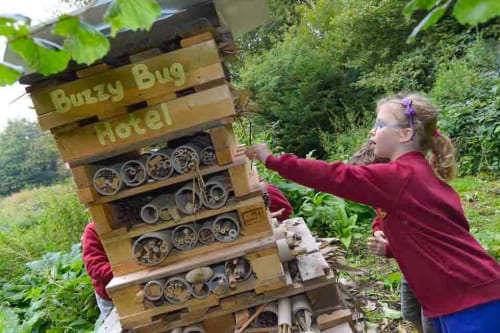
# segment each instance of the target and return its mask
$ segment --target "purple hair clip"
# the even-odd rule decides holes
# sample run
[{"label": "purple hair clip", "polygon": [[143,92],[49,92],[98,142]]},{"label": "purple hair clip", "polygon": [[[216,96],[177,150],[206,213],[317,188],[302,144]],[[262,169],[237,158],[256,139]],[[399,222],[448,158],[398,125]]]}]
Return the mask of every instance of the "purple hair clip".
[{"label": "purple hair clip", "polygon": [[414,124],[414,117],[416,114],[416,112],[414,108],[413,110],[412,104],[412,100],[410,99],[404,99],[401,103],[401,105],[405,107],[405,115],[408,116],[409,120],[410,127],[412,128],[413,132],[411,139],[412,141],[415,135]]}]

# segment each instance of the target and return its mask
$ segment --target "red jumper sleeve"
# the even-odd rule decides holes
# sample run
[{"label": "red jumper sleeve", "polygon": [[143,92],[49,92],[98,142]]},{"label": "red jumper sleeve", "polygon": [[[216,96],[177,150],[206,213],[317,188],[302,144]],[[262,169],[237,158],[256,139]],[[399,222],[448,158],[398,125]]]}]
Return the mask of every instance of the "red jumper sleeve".
[{"label": "red jumper sleeve", "polygon": [[[106,255],[104,248],[96,231],[94,223],[93,222],[88,224],[85,228],[82,238],[83,261],[87,272],[91,279],[96,281],[103,286],[107,285],[113,277],[111,265]],[[101,296],[105,296],[109,299],[109,295],[100,295]],[[99,294],[101,290],[98,290]]]},{"label": "red jumper sleeve", "polygon": [[280,223],[281,222],[287,219],[292,213],[293,215],[293,210],[290,203],[283,194],[278,188],[270,184],[266,184],[267,191],[270,199],[270,205],[269,209],[272,213],[283,209],[282,214],[276,217]]}]

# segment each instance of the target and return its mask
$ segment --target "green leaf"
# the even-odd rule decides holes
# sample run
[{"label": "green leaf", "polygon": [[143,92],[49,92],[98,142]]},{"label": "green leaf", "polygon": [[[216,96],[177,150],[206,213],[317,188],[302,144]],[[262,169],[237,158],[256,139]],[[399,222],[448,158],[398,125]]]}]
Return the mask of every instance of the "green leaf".
[{"label": "green leaf", "polygon": [[63,71],[66,67],[70,59],[70,55],[66,51],[53,50],[48,48],[42,44],[42,41],[25,37],[10,42],[9,44],[12,50],[23,58],[31,68],[39,72],[44,75],[49,75]]},{"label": "green leaf", "polygon": [[435,6],[438,2],[440,0],[412,0],[406,5],[404,10],[403,13],[407,16],[411,16],[414,11],[419,10],[429,10]]},{"label": "green leaf", "polygon": [[14,83],[18,80],[23,73],[23,68],[18,66],[14,66],[14,65],[8,63],[0,62],[0,86],[4,86],[13,84]]},{"label": "green leaf", "polygon": [[467,24],[474,25],[486,22],[491,19],[495,17],[500,16],[500,0],[458,0],[453,9],[453,16],[462,24]]},{"label": "green leaf", "polygon": [[426,16],[414,29],[408,38],[407,42],[414,42],[415,39],[417,35],[421,30],[425,30],[434,25],[445,13],[447,9],[447,7],[451,4],[448,2],[444,4],[435,8],[426,15]]},{"label": "green leaf", "polygon": [[389,307],[387,303],[381,302],[383,312],[385,317],[391,319],[398,319],[402,318],[402,316],[401,312],[390,308]]},{"label": "green leaf", "polygon": [[30,19],[28,17],[16,14],[12,15],[4,14],[0,14],[0,35],[4,36],[8,38],[16,38],[24,36],[28,34],[29,32]]},{"label": "green leaf", "polygon": [[54,26],[53,33],[60,36],[67,37],[64,42],[63,49],[68,52],[77,63],[83,63],[89,65],[101,58],[104,57],[109,50],[110,46],[109,40],[105,36],[88,24],[75,17],[66,16],[60,19]]},{"label": "green leaf", "polygon": [[119,30],[129,28],[134,31],[140,29],[148,30],[154,22],[157,17],[161,14],[161,8],[155,0],[144,0],[140,1],[132,0],[113,0],[109,6],[104,16],[104,22],[111,23],[111,36],[114,37]]}]

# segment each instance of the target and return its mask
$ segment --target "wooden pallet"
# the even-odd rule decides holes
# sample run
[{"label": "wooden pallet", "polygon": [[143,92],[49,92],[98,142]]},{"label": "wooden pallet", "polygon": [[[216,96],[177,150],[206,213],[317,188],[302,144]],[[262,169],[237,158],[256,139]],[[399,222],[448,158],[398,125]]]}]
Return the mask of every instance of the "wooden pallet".
[{"label": "wooden pallet", "polygon": [[86,70],[83,78],[60,85],[30,90],[31,97],[35,107],[40,125],[44,129],[50,129],[98,116],[104,119],[108,118],[106,113],[113,113],[117,109],[129,106],[154,98],[167,95],[215,80],[224,79],[224,74],[216,43],[212,39],[183,49],[157,55],[143,60],[144,56],[134,58],[138,62],[104,71]]},{"label": "wooden pallet", "polygon": [[[117,158],[92,164],[77,166],[71,168],[72,175],[77,187],[77,195],[81,203],[86,204],[99,204],[110,202],[171,185],[187,181],[196,177],[195,172],[180,174],[175,173],[170,177],[164,180],[156,180],[150,179],[142,185],[135,187],[125,187],[117,193],[113,195],[103,195],[97,192],[94,186],[93,179],[95,173],[100,167],[112,165],[118,161],[123,163],[126,159],[121,155]],[[255,177],[250,171],[250,165],[248,160],[244,155],[245,149],[244,145],[236,145],[235,139],[230,143],[225,143],[230,140],[222,140],[222,135],[218,135],[219,141],[215,141],[214,147],[217,158],[217,164],[212,166],[200,166],[200,174],[203,176],[223,171],[229,169],[230,176],[233,178],[232,183],[238,193],[247,191],[249,186],[253,186],[252,182]],[[231,123],[228,125],[232,131],[227,130],[228,126],[212,129],[210,133],[214,132],[217,133],[223,132],[228,137],[231,133],[233,138]],[[137,154],[129,159],[136,159],[141,155]],[[245,164],[249,164],[246,166],[241,166]],[[237,196],[245,195],[244,193]]]},{"label": "wooden pallet", "polygon": [[142,270],[151,270],[152,267],[139,264],[133,257],[132,253],[133,243],[136,238],[144,234],[167,229],[172,229],[176,226],[197,221],[202,221],[208,218],[231,212],[237,213],[241,224],[241,231],[240,235],[234,242],[228,243],[222,243],[218,242],[208,245],[202,245],[190,250],[184,251],[172,250],[165,260],[154,267],[163,267],[195,257],[202,255],[208,255],[213,252],[218,251],[224,251],[230,248],[249,241],[272,235],[272,228],[269,222],[268,215],[260,193],[244,200],[235,202],[217,210],[206,210],[199,213],[194,216],[187,216],[178,221],[165,223],[157,225],[149,225],[139,226],[123,234],[113,233],[113,237],[104,236],[103,243],[107,256],[110,261],[115,276],[121,276]]},{"label": "wooden pallet", "polygon": [[[224,299],[230,296],[256,290],[260,286],[277,285],[283,287],[285,283],[284,272],[275,246],[272,237],[261,238],[228,248],[224,251],[211,252],[203,256],[197,256],[157,269],[144,270],[121,277],[115,277],[107,287],[108,292],[112,297],[120,317],[121,327],[131,328],[140,324],[149,323],[154,316],[182,310],[194,310],[218,305]],[[211,295],[205,299],[192,299],[180,305],[168,304],[148,309],[142,300],[138,303],[135,296],[142,291],[143,285],[150,280],[165,278],[188,272],[192,269],[223,262],[230,259],[244,257],[249,261],[255,276],[246,281],[240,282],[235,290],[229,290],[225,295]]]},{"label": "wooden pallet", "polygon": [[[167,332],[174,328],[188,326],[200,321],[200,317],[205,321],[217,318],[256,306],[275,301],[283,297],[287,297],[303,293],[335,283],[335,277],[331,274],[324,279],[319,279],[315,281],[310,281],[308,284],[296,283],[279,288],[272,293],[266,293],[258,294],[252,291],[228,297],[220,300],[219,305],[203,309],[199,309],[197,312],[181,311],[175,313],[160,315],[153,317],[149,323],[135,326],[132,330],[135,333],[156,333]],[[135,325],[132,321],[128,324]],[[126,325],[127,320],[124,317]]]}]

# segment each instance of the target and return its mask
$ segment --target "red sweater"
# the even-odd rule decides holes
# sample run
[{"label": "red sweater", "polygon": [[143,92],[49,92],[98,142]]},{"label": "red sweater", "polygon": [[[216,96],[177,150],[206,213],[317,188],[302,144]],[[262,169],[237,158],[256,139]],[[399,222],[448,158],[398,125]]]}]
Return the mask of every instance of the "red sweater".
[{"label": "red sweater", "polygon": [[[386,213],[382,211],[383,210],[376,208],[377,215],[372,221],[372,230],[374,234],[377,231],[381,231],[385,233],[383,226],[383,219],[386,217],[384,216]],[[390,247],[390,243],[387,243],[385,249],[386,252],[385,255],[388,258],[394,258],[394,256]]]},{"label": "red sweater", "polygon": [[444,182],[437,178],[423,154],[416,152],[408,153],[389,163],[366,165],[349,165],[339,162],[328,163],[323,161],[301,159],[289,154],[278,157],[270,156],[266,162],[266,167],[278,171],[281,176],[318,190],[383,209],[387,214],[384,220],[384,230],[400,268],[423,308],[426,316],[431,318],[449,314],[481,304],[500,299],[500,265],[480,245],[469,232],[469,225],[462,208],[458,194]]},{"label": "red sweater", "polygon": [[283,210],[282,214],[276,217],[279,222],[281,222],[288,218],[292,213],[293,215],[293,210],[289,202],[280,190],[274,186],[266,183],[266,188],[269,196],[270,204],[269,211],[274,212],[284,209]]},{"label": "red sweater", "polygon": [[94,222],[87,224],[83,233],[82,238],[83,259],[87,274],[91,277],[94,288],[97,294],[104,299],[111,300],[105,289],[106,285],[110,282],[113,277],[113,275],[110,263],[106,255],[104,248],[96,231]]}]

